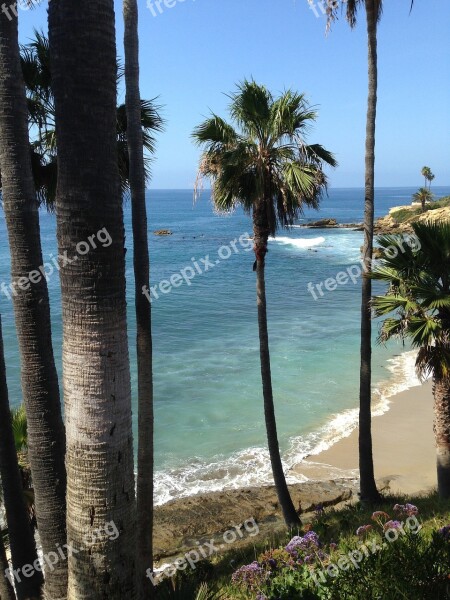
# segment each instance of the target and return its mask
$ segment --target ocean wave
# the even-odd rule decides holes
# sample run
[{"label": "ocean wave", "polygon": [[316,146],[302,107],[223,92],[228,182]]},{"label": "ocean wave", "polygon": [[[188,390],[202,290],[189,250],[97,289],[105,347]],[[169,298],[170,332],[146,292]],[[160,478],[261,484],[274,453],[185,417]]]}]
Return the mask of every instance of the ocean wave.
[{"label": "ocean wave", "polygon": [[282,237],[270,238],[269,241],[278,243],[282,245],[290,245],[302,249],[307,249],[321,244],[325,242],[325,238],[321,236],[314,238],[293,238],[280,236]]},{"label": "ocean wave", "polygon": [[[230,457],[217,456],[213,461],[209,462],[196,458],[188,464],[177,468],[157,472],[155,478],[155,503],[160,506],[171,500],[201,493],[246,487],[262,486],[273,484],[268,449],[256,447],[237,452]],[[295,473],[291,469],[310,456],[315,456],[328,449],[340,440],[349,436],[357,428],[359,408],[352,408],[335,415],[322,428],[303,436],[290,439],[288,450],[282,456],[288,483],[299,483],[309,480],[306,476]],[[373,416],[380,416],[389,410],[392,397],[401,392],[421,384],[415,372],[416,351],[410,351],[389,359],[387,368],[393,377],[380,382],[374,389],[375,400],[372,412]]]}]

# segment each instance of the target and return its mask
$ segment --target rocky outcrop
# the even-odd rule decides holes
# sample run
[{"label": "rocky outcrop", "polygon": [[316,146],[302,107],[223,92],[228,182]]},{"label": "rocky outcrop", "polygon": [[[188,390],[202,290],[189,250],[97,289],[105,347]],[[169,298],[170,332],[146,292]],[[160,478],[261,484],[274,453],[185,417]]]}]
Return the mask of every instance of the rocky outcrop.
[{"label": "rocky outcrop", "polygon": [[336,219],[330,218],[325,218],[327,219],[323,219],[313,222],[307,224],[306,227],[311,228],[318,228],[322,229],[331,228],[335,228],[339,227],[338,223],[337,223]]},{"label": "rocky outcrop", "polygon": [[[258,536],[251,537],[242,529],[243,535],[237,537],[236,542],[225,548],[236,550],[237,546],[249,544],[285,527],[275,488],[271,486],[267,487],[228,490],[174,500],[164,505],[155,508],[155,520],[154,543],[156,559],[163,561],[197,547],[197,542],[214,539],[221,548],[225,549],[223,543],[223,534],[250,519],[254,518],[259,530]],[[308,482],[289,486],[294,504],[308,523],[311,514],[317,506],[338,506],[348,502],[356,501],[358,488],[356,480],[342,479],[334,481]]]},{"label": "rocky outcrop", "polygon": [[[388,215],[377,220],[375,224],[375,232],[377,235],[384,234],[394,234],[413,233],[412,224],[416,222],[433,222],[437,221],[450,220],[450,207],[441,208],[429,210],[424,213],[417,213],[417,206],[408,206],[404,207],[395,207],[391,209]],[[403,211],[401,222],[395,218],[395,212]],[[405,212],[411,211],[411,217],[405,216]]]}]

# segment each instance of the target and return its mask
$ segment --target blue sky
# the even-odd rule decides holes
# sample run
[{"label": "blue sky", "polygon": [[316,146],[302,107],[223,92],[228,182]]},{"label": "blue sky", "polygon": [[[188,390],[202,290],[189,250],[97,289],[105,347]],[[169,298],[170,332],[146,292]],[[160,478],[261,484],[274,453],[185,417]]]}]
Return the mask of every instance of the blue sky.
[{"label": "blue sky", "polygon": [[[223,94],[234,89],[236,82],[251,77],[267,86],[275,93],[289,87],[305,92],[311,103],[319,107],[319,119],[308,141],[321,143],[336,154],[340,166],[329,175],[333,187],[362,187],[364,183],[364,145],[367,86],[367,57],[364,12],[356,29],[352,32],[343,18],[335,24],[330,35],[325,37],[325,17],[317,18],[304,0],[168,0],[169,8],[162,3],[160,13],[155,5],[151,11],[146,0],[140,0],[141,92],[143,98],[159,97],[167,123],[166,132],[159,137],[152,183],[153,188],[191,188],[195,179],[199,152],[190,139],[191,130],[212,110],[222,115],[226,113],[228,100]],[[385,10],[379,33],[379,103],[377,141],[376,186],[419,186],[422,181],[419,170],[427,163],[436,174],[435,186],[450,185],[450,37],[450,2],[446,0],[416,0],[413,12],[409,16],[409,0],[385,0]],[[34,11],[20,11],[20,34],[22,43],[32,35],[33,26],[46,28],[46,1]],[[118,52],[122,55],[121,3],[116,1]]]}]

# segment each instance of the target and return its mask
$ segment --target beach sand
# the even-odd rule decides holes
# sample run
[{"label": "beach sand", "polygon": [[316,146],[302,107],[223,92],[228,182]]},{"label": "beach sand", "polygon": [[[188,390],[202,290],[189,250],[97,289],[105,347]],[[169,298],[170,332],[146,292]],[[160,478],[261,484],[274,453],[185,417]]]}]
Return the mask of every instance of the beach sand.
[{"label": "beach sand", "polygon": [[[377,480],[388,478],[391,482],[390,489],[394,492],[409,494],[425,491],[436,486],[436,462],[433,429],[433,401],[431,381],[421,386],[415,387],[391,397],[389,410],[384,414],[373,418],[373,439],[375,474]],[[349,436],[339,441],[329,449],[293,467],[293,471],[314,480],[325,480],[352,475],[357,477],[358,459],[358,429]]]},{"label": "beach sand", "polygon": [[[374,462],[376,479],[380,490],[410,495],[419,494],[436,487],[435,445],[432,426],[433,418],[433,401],[431,383],[426,383],[391,397],[389,411],[373,419]],[[272,531],[283,530],[284,524],[275,489],[271,486],[267,487],[228,490],[177,499],[155,509],[155,552],[160,560],[195,547],[196,540],[213,538],[219,540],[224,532],[254,516],[264,537]],[[339,441],[327,450],[296,465],[292,470],[307,477],[310,481],[289,486],[295,506],[303,508],[302,518],[308,520],[308,513],[319,503],[339,507],[358,500],[358,433],[356,429],[350,436]]]}]

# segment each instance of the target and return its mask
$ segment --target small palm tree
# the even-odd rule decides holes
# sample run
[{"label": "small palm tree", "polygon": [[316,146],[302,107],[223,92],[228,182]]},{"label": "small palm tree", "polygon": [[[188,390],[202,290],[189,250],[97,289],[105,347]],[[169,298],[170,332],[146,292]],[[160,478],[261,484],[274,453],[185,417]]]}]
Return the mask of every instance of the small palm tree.
[{"label": "small palm tree", "polygon": [[429,189],[425,187],[421,187],[413,196],[413,201],[421,204],[422,212],[426,212],[426,205],[432,202],[435,197]]},{"label": "small palm tree", "polygon": [[[383,236],[379,241],[382,251],[381,263],[373,272],[372,278],[388,283],[389,287],[385,296],[377,296],[372,300],[376,316],[394,315],[385,319],[381,328],[380,338],[383,342],[391,338],[409,339],[414,347],[419,349],[416,365],[417,371],[420,377],[432,376],[435,405],[434,428],[437,452],[437,473],[439,494],[444,498],[450,498],[450,221],[438,223],[414,223],[413,227],[417,240],[415,244],[408,246],[403,237],[393,236]],[[397,251],[384,252],[390,246]]]},{"label": "small palm tree", "polygon": [[304,136],[318,115],[306,102],[304,95],[288,90],[276,99],[264,86],[245,80],[231,96],[230,112],[233,123],[229,123],[214,114],[195,129],[193,137],[204,149],[200,162],[198,190],[203,177],[211,179],[213,204],[220,211],[230,211],[239,205],[253,217],[254,249],[256,260],[254,267],[257,275],[257,297],[261,368],[266,426],[272,469],[280,504],[287,526],[299,525],[299,518],[289,494],[281,461],[274,408],[267,322],[265,280],[265,258],[268,251],[268,238],[275,235],[278,228],[292,225],[305,206],[317,208],[327,183],[323,169],[324,163],[336,167],[334,156],[320,145],[306,145]]}]

